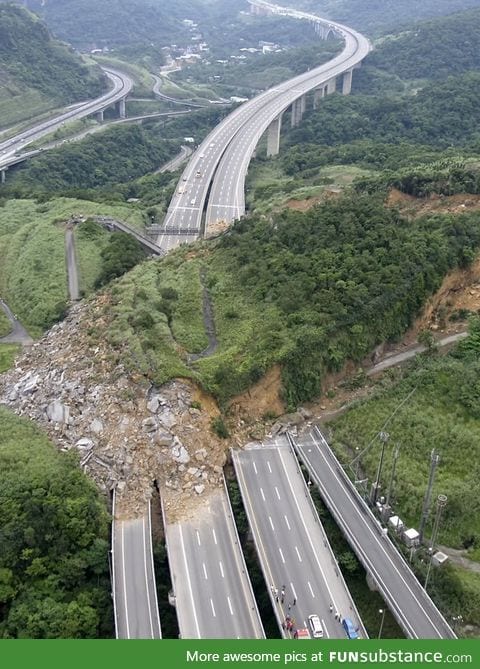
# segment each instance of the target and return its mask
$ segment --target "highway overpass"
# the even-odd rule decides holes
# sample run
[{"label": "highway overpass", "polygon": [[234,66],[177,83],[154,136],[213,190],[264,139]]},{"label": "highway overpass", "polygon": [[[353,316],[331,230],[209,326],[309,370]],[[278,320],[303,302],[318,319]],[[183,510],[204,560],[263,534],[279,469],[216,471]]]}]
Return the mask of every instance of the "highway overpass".
[{"label": "highway overpass", "polygon": [[116,638],[121,639],[161,639],[161,632],[154,571],[151,529],[150,504],[144,517],[133,519],[115,518],[115,496],[114,494],[112,528],[112,580]]},{"label": "highway overpass", "polygon": [[125,117],[125,100],[133,85],[132,81],[129,76],[110,68],[102,68],[112,85],[111,89],[98,98],[74,106],[56,117],[41,122],[21,132],[9,139],[0,142],[0,172],[2,183],[5,179],[5,172],[10,164],[15,164],[15,154],[21,151],[26,146],[46,135],[51,133],[60,128],[67,122],[80,119],[95,113],[103,114],[103,110],[114,104],[119,104],[119,113],[121,117]]},{"label": "highway overpass", "polygon": [[421,585],[404,559],[383,531],[381,526],[342,468],[319,429],[314,430],[291,441],[313,480],[317,485],[325,503],[364,567],[372,578],[396,619],[409,638],[430,639],[455,638],[454,632]]},{"label": "highway overpass", "polygon": [[209,494],[208,498],[201,501],[190,519],[179,522],[169,522],[168,516],[164,518],[165,534],[175,603],[181,638],[215,639],[220,638],[264,638],[264,632],[247,571],[226,489],[219,489]]},{"label": "highway overpass", "polygon": [[[353,68],[359,65],[371,48],[367,39],[359,33],[345,26],[308,14],[263,3],[257,3],[262,5],[262,10],[289,15],[297,19],[307,20],[315,25],[318,33],[325,36],[332,32],[344,40],[345,45],[341,53],[328,62],[271,89],[244,103],[225,118],[207,137],[193,155],[184,172],[171,202],[157,243],[165,248],[192,240],[192,235],[176,235],[173,243],[169,235],[169,229],[187,229],[196,237],[208,233],[208,227],[220,221],[229,223],[243,215],[245,210],[244,193],[244,184],[247,168],[260,137],[268,128],[267,154],[272,155],[278,152],[280,127],[283,112],[292,105],[292,124],[298,124],[306,106],[306,94],[314,90],[314,104],[318,104],[320,98],[336,90],[338,77],[342,77],[342,92],[347,95],[350,91]],[[206,221],[202,220],[206,208]]]},{"label": "highway overpass", "polygon": [[292,632],[282,626],[288,616],[295,620],[294,628],[308,628],[308,616],[317,614],[322,622],[323,631],[325,638],[345,638],[345,632],[339,618],[350,618],[362,639],[367,635],[346,585],[312,501],[296,458],[286,438],[280,437],[274,441],[250,444],[243,450],[232,450],[232,457],[242,497],[265,580],[268,586],[273,609],[283,636],[289,638],[293,636]]}]

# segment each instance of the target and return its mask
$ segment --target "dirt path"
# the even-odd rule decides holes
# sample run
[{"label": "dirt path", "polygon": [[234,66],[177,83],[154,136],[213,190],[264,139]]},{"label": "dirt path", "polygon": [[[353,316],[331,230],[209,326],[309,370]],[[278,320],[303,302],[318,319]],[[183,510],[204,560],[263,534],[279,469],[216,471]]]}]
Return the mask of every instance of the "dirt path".
[{"label": "dirt path", "polygon": [[191,363],[211,355],[215,352],[218,346],[218,341],[216,335],[213,308],[208,291],[205,285],[205,274],[202,270],[201,275],[201,282],[203,286],[203,318],[206,332],[209,343],[205,349],[199,353],[189,355],[188,362]]},{"label": "dirt path", "polygon": [[[366,371],[367,376],[372,376],[383,371],[388,368],[402,363],[403,362],[412,358],[418,354],[426,351],[426,347],[422,345],[416,345],[403,352],[387,356],[382,360],[376,364],[370,369]],[[437,340],[435,344],[439,347],[444,347],[456,342],[463,338],[467,337],[468,332],[460,332]]]},{"label": "dirt path", "polygon": [[19,343],[25,346],[31,345],[33,341],[29,334],[4,301],[0,299],[0,307],[4,312],[12,324],[12,331],[7,335],[0,338],[0,343]]},{"label": "dirt path", "polygon": [[80,298],[77,262],[75,248],[74,230],[71,226],[67,226],[65,233],[65,242],[66,262],[68,278],[68,284],[69,296],[71,301],[76,301]]}]

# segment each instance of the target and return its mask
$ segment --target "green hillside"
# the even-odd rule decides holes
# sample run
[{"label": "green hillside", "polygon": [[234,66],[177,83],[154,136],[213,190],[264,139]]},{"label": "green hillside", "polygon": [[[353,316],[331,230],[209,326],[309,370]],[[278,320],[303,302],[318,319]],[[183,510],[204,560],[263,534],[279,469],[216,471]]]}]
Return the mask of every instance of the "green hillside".
[{"label": "green hillside", "polygon": [[288,6],[300,6],[345,23],[361,30],[365,30],[371,33],[387,30],[398,32],[401,27],[410,24],[415,21],[420,21],[480,6],[479,0],[424,0],[420,2],[415,0],[293,0]]},{"label": "green hillside", "polygon": [[480,8],[466,12],[462,12],[422,23],[410,30],[382,41],[368,58],[367,65],[378,67],[405,80],[422,78],[440,80],[447,76],[480,68]]},{"label": "green hillside", "polygon": [[0,122],[3,127],[22,120],[50,108],[97,96],[101,93],[105,86],[103,75],[99,69],[88,66],[65,45],[53,39],[44,24],[34,15],[19,6],[0,4]]}]

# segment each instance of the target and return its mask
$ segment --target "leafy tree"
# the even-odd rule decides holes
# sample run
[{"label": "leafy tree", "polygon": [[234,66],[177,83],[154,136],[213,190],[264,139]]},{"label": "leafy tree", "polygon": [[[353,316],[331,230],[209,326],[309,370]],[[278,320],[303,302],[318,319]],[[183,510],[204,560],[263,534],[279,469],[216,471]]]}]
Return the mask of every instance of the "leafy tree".
[{"label": "leafy tree", "polygon": [[96,281],[96,287],[100,287],[113,279],[122,275],[144,259],[145,253],[141,245],[135,238],[128,234],[123,232],[113,232],[110,238],[108,245],[102,250],[101,255],[103,262],[102,269]]},{"label": "leafy tree", "polygon": [[73,453],[60,453],[30,424],[0,409],[0,511],[2,518],[0,533],[0,637],[31,638],[88,638],[111,634],[111,609],[108,564],[108,517],[94,485],[84,476]]}]

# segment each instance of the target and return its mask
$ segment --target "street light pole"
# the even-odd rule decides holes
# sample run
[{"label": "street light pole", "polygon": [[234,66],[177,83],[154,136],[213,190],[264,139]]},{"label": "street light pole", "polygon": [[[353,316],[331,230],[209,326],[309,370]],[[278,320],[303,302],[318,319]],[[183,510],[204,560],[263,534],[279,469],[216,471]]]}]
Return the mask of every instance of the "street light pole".
[{"label": "street light pole", "polygon": [[382,608],[384,609],[379,609],[379,614],[383,615],[382,616],[379,630],[378,635],[378,639],[380,639],[382,634],[385,616],[386,610],[386,608]]}]

